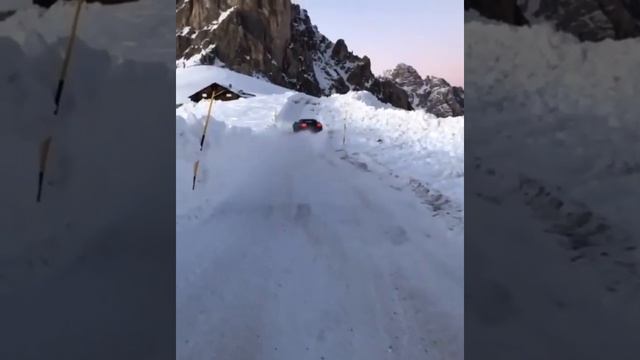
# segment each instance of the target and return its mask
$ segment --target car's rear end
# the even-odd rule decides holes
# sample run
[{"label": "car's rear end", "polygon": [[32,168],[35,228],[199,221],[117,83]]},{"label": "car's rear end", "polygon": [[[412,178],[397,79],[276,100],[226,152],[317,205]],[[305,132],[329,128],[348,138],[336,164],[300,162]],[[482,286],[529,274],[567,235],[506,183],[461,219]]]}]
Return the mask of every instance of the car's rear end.
[{"label": "car's rear end", "polygon": [[315,133],[319,132],[323,130],[323,125],[318,121],[314,119],[302,119],[295,122],[294,122],[293,126],[293,130],[294,132],[305,131],[310,131],[314,133]]}]

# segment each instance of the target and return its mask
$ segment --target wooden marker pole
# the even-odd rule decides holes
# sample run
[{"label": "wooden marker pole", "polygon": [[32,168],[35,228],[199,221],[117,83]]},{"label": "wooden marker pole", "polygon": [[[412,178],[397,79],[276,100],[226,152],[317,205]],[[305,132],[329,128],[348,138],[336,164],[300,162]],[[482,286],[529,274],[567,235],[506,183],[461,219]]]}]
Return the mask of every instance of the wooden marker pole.
[{"label": "wooden marker pole", "polygon": [[52,136],[48,136],[41,144],[40,149],[40,164],[38,176],[38,186],[36,202],[41,202],[42,191],[44,176],[46,169],[47,162],[50,146],[52,140]]},{"label": "wooden marker pole", "polygon": [[193,178],[192,190],[195,190],[196,179],[197,177],[199,166],[199,160],[198,160],[194,163]]},{"label": "wooden marker pole", "polygon": [[213,93],[212,89],[212,94],[209,105],[208,112],[203,131],[200,144],[201,146],[200,151],[201,149],[202,152],[205,139],[208,126],[210,119],[213,103],[215,101],[215,97],[216,97],[224,91],[221,91],[217,93]]},{"label": "wooden marker pole", "polygon": [[65,56],[58,84],[54,102],[55,102],[55,106],[54,115],[57,115],[59,109],[59,105],[64,86],[66,76],[74,43],[76,35],[79,18],[82,7],[85,0],[77,0],[78,2],[75,13],[72,26],[70,37],[68,42]]},{"label": "wooden marker pole", "polygon": [[347,125],[346,127],[346,122],[345,120],[343,132],[343,137],[342,141],[343,147],[345,146],[346,138],[346,131]]}]

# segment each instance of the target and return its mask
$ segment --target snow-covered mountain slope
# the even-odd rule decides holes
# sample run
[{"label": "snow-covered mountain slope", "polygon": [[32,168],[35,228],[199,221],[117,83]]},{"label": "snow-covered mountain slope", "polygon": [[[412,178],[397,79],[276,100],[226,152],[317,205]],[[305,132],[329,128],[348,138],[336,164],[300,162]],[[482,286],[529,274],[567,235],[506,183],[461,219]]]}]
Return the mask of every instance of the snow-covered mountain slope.
[{"label": "snow-covered mountain slope", "polygon": [[[140,0],[135,2],[115,5],[104,5],[97,3],[84,4],[80,17],[77,36],[89,46],[102,50],[108,50],[111,55],[120,58],[148,62],[162,62],[173,67],[175,54],[173,48],[168,48],[166,44],[172,44],[175,38],[173,30],[167,27],[167,23],[173,23],[175,14],[167,9],[167,5],[155,0]],[[49,44],[68,37],[76,5],[75,2],[60,1],[45,10],[36,6],[24,7],[5,21],[0,22],[0,36],[9,37],[28,48],[27,40],[35,36],[41,37]]]},{"label": "snow-covered mountain slope", "polygon": [[[638,40],[586,43],[546,25],[523,28],[472,21],[465,24],[465,67],[467,111],[474,114],[474,122],[466,128],[474,135],[467,138],[466,149],[472,149],[474,158],[467,159],[474,180],[467,184],[467,194],[477,200],[468,202],[474,217],[469,232],[492,240],[491,245],[467,242],[466,255],[473,262],[474,280],[468,292],[471,296],[486,296],[487,307],[466,312],[468,324],[485,324],[481,329],[469,329],[487,337],[478,342],[505,345],[493,347],[493,358],[539,359],[556,357],[588,359],[629,358],[622,355],[636,348],[640,314],[637,307],[640,291],[638,274],[637,205],[640,201],[637,185],[640,180],[640,138],[637,95],[640,90],[640,72],[632,50],[640,45]],[[504,339],[504,333],[512,334],[514,338]]]},{"label": "snow-covered mountain slope", "polygon": [[464,116],[464,92],[463,87],[451,86],[445,79],[433,76],[427,76],[423,79],[414,67],[406,64],[402,63],[397,65],[394,69],[386,70],[383,74],[383,78],[390,79],[408,93],[411,104],[414,109],[423,109],[430,113],[439,117]]},{"label": "snow-covered mountain slope", "polygon": [[351,90],[367,90],[383,101],[404,109],[411,109],[406,92],[390,81],[377,79],[371,70],[371,61],[367,56],[359,57],[350,52],[343,40],[331,41],[312,24],[308,13],[297,4],[292,4],[290,0],[228,2],[220,0],[183,0],[176,3],[177,26],[176,31],[176,49],[177,67],[199,64],[223,65],[235,71],[249,75],[257,74],[277,85],[316,96],[345,93]]},{"label": "snow-covered mountain slope", "polygon": [[[463,297],[462,118],[439,119],[422,111],[402,111],[380,102],[368,92],[354,92],[320,99],[289,91],[215,104],[203,152],[198,148],[208,103],[187,103],[176,110],[177,166],[177,342],[179,358],[199,358],[210,355],[271,359],[315,357],[319,358],[413,359],[429,356],[435,359],[463,359]],[[326,126],[320,134],[292,133],[292,122],[307,115],[316,117]],[[193,163],[201,161],[196,188],[192,190]],[[231,81],[232,73],[211,69]],[[189,74],[190,68],[178,72],[179,77]]]}]

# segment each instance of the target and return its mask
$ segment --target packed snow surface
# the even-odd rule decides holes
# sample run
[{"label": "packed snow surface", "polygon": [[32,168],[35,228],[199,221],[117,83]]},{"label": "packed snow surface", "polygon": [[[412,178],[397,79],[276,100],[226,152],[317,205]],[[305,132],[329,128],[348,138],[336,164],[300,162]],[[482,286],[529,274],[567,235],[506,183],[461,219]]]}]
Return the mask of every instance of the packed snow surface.
[{"label": "packed snow surface", "polygon": [[[223,358],[298,359],[306,358],[345,359],[463,359],[462,117],[442,120],[428,114],[390,108],[367,93],[352,93],[319,99],[290,91],[269,91],[271,85],[262,83],[263,91],[255,97],[214,104],[203,152],[199,143],[209,103],[185,103],[176,110],[177,262],[177,355],[179,359]],[[231,83],[260,82],[216,67],[177,68],[177,102],[200,88],[189,79],[202,77],[215,82],[218,73]],[[303,117],[315,117],[324,124],[324,130],[317,134],[292,132],[292,122]],[[200,161],[197,183],[192,191],[193,164]]]}]

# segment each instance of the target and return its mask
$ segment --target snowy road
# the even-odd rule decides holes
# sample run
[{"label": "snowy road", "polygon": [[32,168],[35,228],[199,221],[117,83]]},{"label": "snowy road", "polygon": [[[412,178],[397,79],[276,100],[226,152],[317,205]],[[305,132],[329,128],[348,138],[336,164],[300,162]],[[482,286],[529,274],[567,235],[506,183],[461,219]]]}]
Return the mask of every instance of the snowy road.
[{"label": "snowy road", "polygon": [[328,147],[326,134],[297,136],[273,132],[260,144],[269,161],[250,151],[236,153],[237,170],[246,172],[244,183],[215,206],[210,217],[178,233],[177,266],[177,343],[178,359],[462,359],[462,318],[463,266],[461,234],[450,230],[410,193],[392,189],[369,174],[340,159],[338,153]]},{"label": "snowy road", "polygon": [[[177,103],[208,79],[233,84],[259,96],[230,102],[216,102],[204,149],[201,153],[198,146],[208,104],[187,104],[177,109],[177,358],[182,360],[211,359],[221,360],[386,359],[463,359],[463,213],[455,184],[461,183],[455,169],[459,166],[457,120],[442,126],[423,114],[394,110],[363,94],[352,94],[344,98],[315,98],[278,89],[262,81],[215,67],[196,67],[177,71]],[[443,197],[452,208],[438,209],[414,191],[407,178],[395,172],[399,167],[428,184],[436,182],[448,191]],[[325,124],[324,132],[292,134],[291,121],[305,117],[317,117]],[[195,160],[201,161],[195,192],[190,188]],[[346,149],[342,145],[344,119],[350,124]],[[395,157],[393,165],[384,155]],[[433,189],[429,196],[442,196]]]}]

